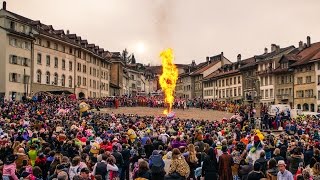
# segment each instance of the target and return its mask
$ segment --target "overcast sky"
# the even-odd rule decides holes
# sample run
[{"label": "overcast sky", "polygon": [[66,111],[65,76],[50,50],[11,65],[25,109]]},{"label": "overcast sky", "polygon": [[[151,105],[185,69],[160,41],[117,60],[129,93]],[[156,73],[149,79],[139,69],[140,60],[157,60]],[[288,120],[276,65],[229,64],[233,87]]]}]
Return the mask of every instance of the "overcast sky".
[{"label": "overcast sky", "polygon": [[300,40],[305,42],[307,35],[311,36],[311,42],[320,41],[320,0],[211,0],[7,0],[7,9],[16,13],[52,26],[56,29],[69,29],[71,33],[75,33],[85,39],[100,46],[109,51],[121,51],[125,48],[134,53],[139,62],[155,64],[160,64],[159,53],[165,48],[170,47],[174,49],[177,63],[190,63],[193,59],[198,63],[205,61],[205,57],[219,54],[223,51],[225,56],[232,61],[236,61],[236,56],[240,53],[244,59],[262,53],[265,46],[270,50],[270,44],[275,43],[283,47],[291,45],[297,46]]}]

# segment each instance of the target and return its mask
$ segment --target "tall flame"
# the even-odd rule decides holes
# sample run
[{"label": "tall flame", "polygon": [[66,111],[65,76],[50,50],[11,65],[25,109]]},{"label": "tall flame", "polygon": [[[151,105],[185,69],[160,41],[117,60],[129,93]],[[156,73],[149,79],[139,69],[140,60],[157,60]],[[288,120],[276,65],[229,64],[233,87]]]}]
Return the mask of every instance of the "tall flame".
[{"label": "tall flame", "polygon": [[160,55],[162,63],[162,69],[163,71],[161,76],[160,77],[159,82],[162,89],[165,95],[165,102],[168,106],[168,107],[163,113],[167,115],[167,114],[171,112],[173,101],[174,103],[174,91],[176,86],[176,82],[178,78],[178,70],[173,62],[174,60],[173,50],[169,48],[165,50],[160,54]]}]

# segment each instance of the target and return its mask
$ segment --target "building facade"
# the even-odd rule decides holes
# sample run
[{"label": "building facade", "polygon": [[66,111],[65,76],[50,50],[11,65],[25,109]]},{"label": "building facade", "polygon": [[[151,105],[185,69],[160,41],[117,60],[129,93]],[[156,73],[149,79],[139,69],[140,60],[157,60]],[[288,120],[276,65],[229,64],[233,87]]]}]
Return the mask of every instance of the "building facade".
[{"label": "building facade", "polygon": [[[75,34],[64,33],[64,30],[56,30],[50,25],[46,25],[38,21],[32,20],[8,11],[4,1],[4,7],[0,10],[1,18],[1,39],[7,39],[11,46],[8,46],[1,41],[2,50],[9,54],[8,57],[8,68],[16,72],[8,72],[2,71],[6,77],[8,73],[9,82],[4,82],[0,92],[7,98],[16,97],[21,100],[22,95],[31,96],[35,93],[42,91],[61,94],[61,93],[74,94],[78,97],[103,97],[109,95],[109,79],[110,63],[108,59],[104,58],[105,54],[110,53],[93,44],[88,44],[87,40],[81,40],[83,39]],[[15,90],[6,90],[8,86]],[[12,65],[21,65],[13,68]],[[15,85],[11,85],[11,82],[15,82]],[[2,67],[7,66],[6,62]],[[16,37],[12,37],[15,33]],[[16,92],[18,90],[24,92]]]},{"label": "building facade", "polygon": [[271,47],[271,51],[269,54],[266,49],[264,54],[255,57],[257,61],[256,60],[257,68],[257,78],[259,82],[260,86],[260,94],[259,92],[260,101],[261,105],[268,106],[274,104],[275,104],[275,98],[276,100],[275,91],[275,70],[280,66],[279,61],[282,56],[289,53],[295,49],[295,47],[294,46],[290,46],[285,48],[280,48],[280,46],[272,43]]},{"label": "building facade", "polygon": [[30,92],[30,84],[31,70],[33,54],[33,48],[32,43],[34,40],[32,27],[28,24],[12,15],[12,14],[6,11],[6,5],[4,1],[3,10],[0,10],[0,74],[0,99],[15,100],[21,100],[23,96],[27,96]]}]

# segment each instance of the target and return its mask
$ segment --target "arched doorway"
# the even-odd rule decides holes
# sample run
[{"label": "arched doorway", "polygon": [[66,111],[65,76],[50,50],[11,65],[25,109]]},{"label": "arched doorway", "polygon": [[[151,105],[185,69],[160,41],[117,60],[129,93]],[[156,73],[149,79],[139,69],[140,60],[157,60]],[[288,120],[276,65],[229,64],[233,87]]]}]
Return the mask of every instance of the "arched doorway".
[{"label": "arched doorway", "polygon": [[303,103],[303,111],[309,111],[309,106],[306,102],[304,105]]},{"label": "arched doorway", "polygon": [[301,105],[299,103],[297,106],[297,109],[301,109]]},{"label": "arched doorway", "polygon": [[311,112],[315,112],[315,108],[314,104],[311,104],[310,107]]},{"label": "arched doorway", "polygon": [[82,92],[81,91],[78,95],[79,99],[81,99],[85,98],[85,94]]}]

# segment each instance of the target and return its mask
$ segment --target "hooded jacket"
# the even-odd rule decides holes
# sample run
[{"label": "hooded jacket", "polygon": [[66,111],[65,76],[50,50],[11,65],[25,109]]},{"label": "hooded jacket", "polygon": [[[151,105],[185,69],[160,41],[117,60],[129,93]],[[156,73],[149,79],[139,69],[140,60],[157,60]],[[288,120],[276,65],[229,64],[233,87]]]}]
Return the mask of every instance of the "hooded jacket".
[{"label": "hooded jacket", "polygon": [[15,173],[16,171],[16,164],[14,163],[10,163],[12,164],[5,164],[3,167],[3,176],[8,176],[12,178],[14,180],[18,180],[18,178]]}]

